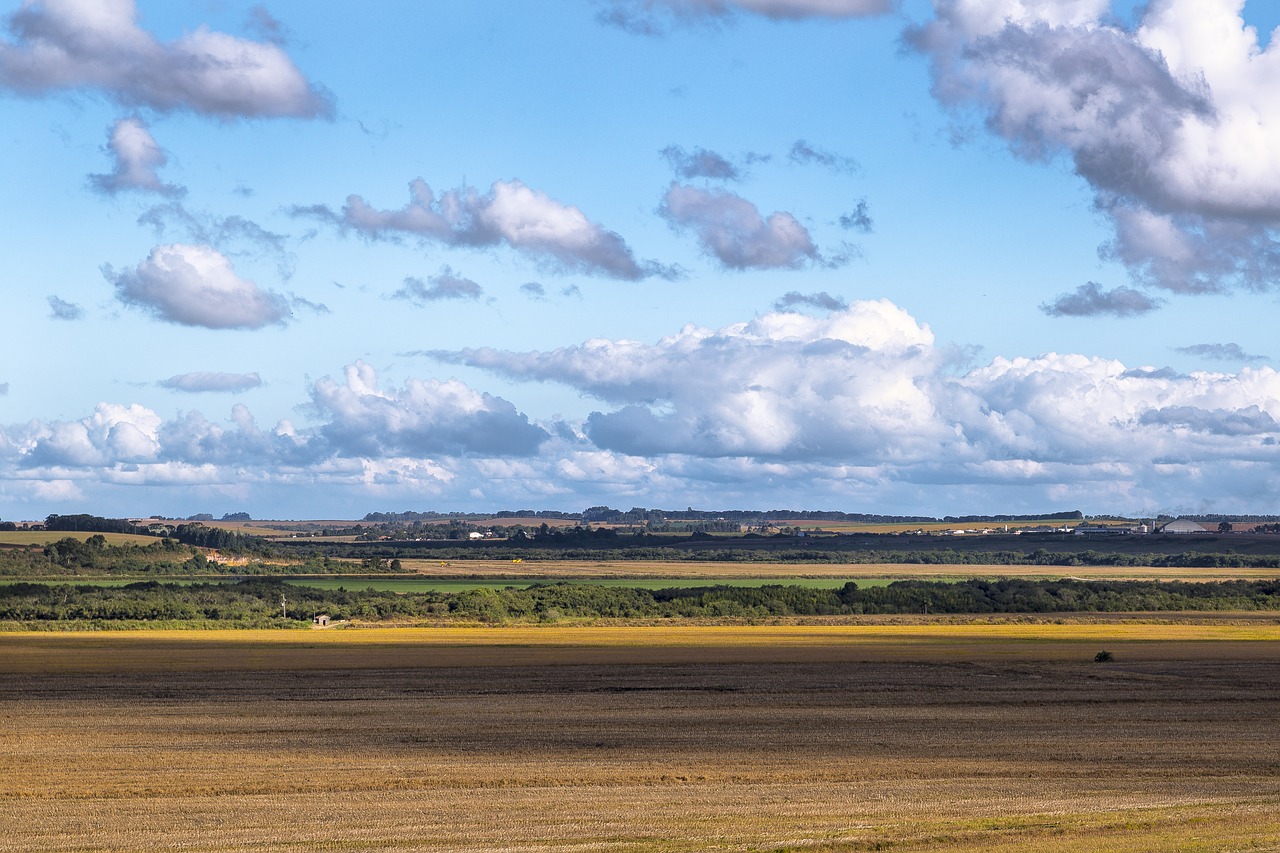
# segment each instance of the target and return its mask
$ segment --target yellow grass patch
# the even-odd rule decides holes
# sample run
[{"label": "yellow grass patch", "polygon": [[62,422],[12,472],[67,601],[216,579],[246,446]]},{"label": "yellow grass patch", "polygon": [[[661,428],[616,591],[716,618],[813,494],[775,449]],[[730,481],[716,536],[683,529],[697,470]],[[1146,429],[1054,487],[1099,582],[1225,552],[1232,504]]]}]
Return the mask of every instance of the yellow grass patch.
[{"label": "yellow grass patch", "polygon": [[848,563],[738,562],[579,560],[453,560],[401,559],[403,569],[429,577],[538,578],[569,580],[576,578],[780,578],[792,577],[831,578],[835,581],[866,579],[936,579],[1017,577],[1021,578],[1152,579],[1202,581],[1236,579],[1272,579],[1279,573],[1273,568],[1241,568],[1069,566],[993,565],[981,564]]},{"label": "yellow grass patch", "polygon": [[76,531],[44,531],[19,530],[15,531],[0,531],[0,544],[11,545],[46,545],[68,537],[83,541],[95,535],[101,535],[111,545],[128,544],[146,545],[159,541],[157,537],[135,534],[113,533],[96,534],[92,532]]},{"label": "yellow grass patch", "polygon": [[1222,656],[1252,659],[1280,657],[1280,617],[1251,614],[1236,621],[1136,623],[983,623],[970,620],[919,624],[751,625],[556,626],[351,628],[323,631],[233,630],[106,632],[17,632],[0,634],[0,672],[92,672],[117,668],[127,671],[209,671],[229,667],[254,670],[278,668],[335,669],[350,667],[387,668],[409,665],[476,666],[553,664],[565,660],[598,663],[869,661],[1091,661],[1097,650],[1110,650],[1118,663]]}]

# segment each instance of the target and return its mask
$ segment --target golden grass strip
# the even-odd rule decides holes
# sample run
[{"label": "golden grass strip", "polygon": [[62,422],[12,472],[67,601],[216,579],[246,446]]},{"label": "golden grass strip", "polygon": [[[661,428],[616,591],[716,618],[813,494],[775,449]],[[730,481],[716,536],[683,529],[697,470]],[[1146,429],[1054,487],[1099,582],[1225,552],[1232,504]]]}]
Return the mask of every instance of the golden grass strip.
[{"label": "golden grass strip", "polygon": [[71,538],[84,541],[95,535],[102,535],[108,544],[115,545],[127,544],[146,545],[160,541],[154,536],[111,532],[98,534],[93,532],[72,531],[18,530],[16,531],[0,531],[0,545],[18,545],[22,546],[50,544],[65,538]]},{"label": "golden grass strip", "polygon": [[1112,651],[1116,666],[1138,661],[1202,659],[1209,656],[1246,660],[1280,660],[1280,624],[1098,624],[949,624],[853,625],[501,627],[389,628],[301,632],[242,630],[110,632],[24,632],[0,634],[0,673],[189,671],[535,665],[569,663],[616,663],[907,661],[1090,661],[1098,650]]}]

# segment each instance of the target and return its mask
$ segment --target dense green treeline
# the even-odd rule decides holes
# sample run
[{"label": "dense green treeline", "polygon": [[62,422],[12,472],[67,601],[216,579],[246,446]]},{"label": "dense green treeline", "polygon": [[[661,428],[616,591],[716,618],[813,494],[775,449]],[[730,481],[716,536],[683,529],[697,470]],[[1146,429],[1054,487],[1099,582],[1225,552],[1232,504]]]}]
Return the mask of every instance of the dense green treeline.
[{"label": "dense green treeline", "polygon": [[184,544],[239,554],[246,553],[265,555],[273,552],[267,539],[218,528],[208,527],[200,523],[178,524],[168,535]]},{"label": "dense green treeline", "polygon": [[721,586],[656,590],[563,583],[454,592],[397,593],[373,590],[327,590],[291,585],[275,579],[255,578],[234,583],[166,584],[151,580],[116,588],[85,585],[17,583],[0,586],[0,623],[213,621],[249,625],[292,625],[322,613],[332,618],[374,622],[392,620],[447,620],[490,623],[592,619],[697,619],[878,614],[1045,614],[1075,612],[1241,611],[1280,610],[1280,581],[1229,581],[1212,583],[1001,579],[945,582],[899,581],[886,586],[861,588],[854,582],[830,588],[771,585],[756,587]]},{"label": "dense green treeline", "polygon": [[[171,527],[159,525],[164,537],[174,539],[184,544],[236,553],[265,553],[269,551],[269,543],[263,538],[223,529],[210,527],[198,522],[181,524]],[[127,519],[109,518],[85,514],[65,515],[51,514],[44,521],[44,529],[49,531],[70,532],[118,533],[142,535],[157,535],[152,528],[138,525]]]},{"label": "dense green treeline", "polygon": [[51,531],[72,531],[106,533],[144,534],[148,532],[127,519],[107,518],[86,514],[76,514],[66,515],[50,514],[44,522],[45,529]]},{"label": "dense green treeline", "polygon": [[303,540],[283,540],[275,543],[278,556],[360,559],[519,560],[526,562],[565,560],[756,563],[798,563],[868,565],[891,563],[935,565],[1030,565],[1060,567],[1085,566],[1116,566],[1258,568],[1280,568],[1280,554],[1251,554],[1199,551],[1129,553],[1099,549],[1061,550],[1038,547],[1021,550],[971,550],[946,547],[897,550],[862,546],[846,539],[813,540],[815,544],[773,548],[743,546],[736,542],[717,547],[714,540],[698,542],[700,548],[665,546],[658,537],[645,537],[656,544],[626,547],[601,536],[590,541],[565,539],[560,547],[547,547],[547,542],[531,539],[530,544],[488,543],[461,545],[433,542],[314,543]]}]

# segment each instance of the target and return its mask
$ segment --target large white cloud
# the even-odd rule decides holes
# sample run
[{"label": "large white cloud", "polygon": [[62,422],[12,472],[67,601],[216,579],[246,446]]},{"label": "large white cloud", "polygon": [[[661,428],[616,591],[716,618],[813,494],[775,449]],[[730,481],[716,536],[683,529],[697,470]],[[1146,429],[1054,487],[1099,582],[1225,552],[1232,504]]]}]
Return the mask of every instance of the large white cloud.
[{"label": "large white cloud", "polygon": [[[380,390],[374,368],[359,361],[347,368],[343,383],[325,377],[313,384],[309,409],[317,423],[301,428],[284,419],[270,429],[259,427],[249,409],[240,403],[232,406],[229,421],[218,422],[192,410],[167,420],[146,406],[103,403],[85,418],[67,421],[37,421],[0,427],[0,500],[17,489],[38,500],[34,490],[41,483],[66,480],[86,487],[65,492],[76,499],[96,486],[222,486],[239,483],[312,489],[318,482],[375,494],[380,486],[400,484],[409,489],[439,489],[465,471],[549,476],[547,464],[519,461],[532,457],[551,436],[504,400],[454,381],[408,379],[401,390]],[[174,378],[179,385],[226,385],[225,374],[192,374]]]},{"label": "large white cloud", "polygon": [[36,466],[91,467],[155,459],[159,450],[157,438],[162,419],[154,412],[137,404],[126,406],[102,402],[90,416],[78,421],[45,423],[33,422],[8,433],[9,444],[18,450],[24,464]]},{"label": "large white cloud", "polygon": [[304,77],[286,53],[276,44],[251,41],[200,27],[169,43],[160,42],[136,24],[137,12],[133,0],[29,0],[7,19],[15,40],[0,43],[0,86],[27,95],[70,89],[100,90],[123,104],[143,106],[162,111],[185,110],[225,117],[289,116],[304,117],[327,115],[333,110],[328,97]]},{"label": "large white cloud", "polygon": [[1111,220],[1115,235],[1102,251],[1123,262],[1142,283],[1181,292],[1274,287],[1280,280],[1280,128],[1280,39],[1261,49],[1256,31],[1241,19],[1242,0],[1153,0],[1133,32],[1114,24],[1109,0],[935,0],[937,19],[908,33],[908,40],[932,59],[935,94],[946,104],[975,108],[1016,153],[1032,160],[1065,154],[1093,189],[1098,209]]},{"label": "large white cloud", "polygon": [[172,244],[154,248],[148,258],[133,268],[117,273],[108,266],[103,273],[115,287],[119,301],[142,308],[160,319],[177,324],[215,329],[256,329],[285,321],[289,315],[288,303],[280,294],[264,290],[252,281],[240,277],[225,256],[211,247],[198,245]]},{"label": "large white cloud", "polygon": [[376,373],[370,365],[360,362],[346,368],[345,385],[328,378],[318,381],[312,391],[313,404],[326,422],[320,431],[339,455],[372,457],[471,453],[494,456],[516,456],[533,454],[548,435],[546,431],[533,424],[507,400],[474,390],[459,381],[409,379],[401,391],[385,391],[378,389]]},{"label": "large white cloud", "polygon": [[702,456],[804,457],[830,459],[929,455],[953,438],[940,418],[926,386],[938,369],[932,333],[890,302],[862,302],[823,318],[781,311],[715,331],[691,326],[655,344],[599,340],[547,353],[512,354],[489,349],[467,350],[444,357],[518,378],[563,382],[622,408],[590,416],[586,433],[603,448],[641,455],[680,453]]},{"label": "large white cloud", "polygon": [[396,238],[407,235],[452,246],[486,247],[504,244],[532,258],[562,270],[592,273],[631,281],[653,275],[671,275],[671,271],[651,262],[640,262],[622,237],[587,218],[579,208],[557,201],[544,192],[528,187],[519,180],[494,182],[488,192],[482,195],[471,187],[449,190],[439,196],[420,177],[410,183],[411,202],[399,210],[378,210],[359,195],[350,195],[339,213],[322,205],[295,209],[296,214],[314,216],[371,238]]},{"label": "large white cloud", "polygon": [[41,507],[53,500],[45,484],[58,483],[57,494],[123,501],[143,487],[171,488],[167,500],[188,501],[202,489],[235,491],[237,507],[296,514],[420,505],[485,508],[527,506],[576,508],[599,503],[659,506],[801,506],[934,514],[1079,508],[1090,512],[1255,511],[1280,499],[1280,373],[1266,366],[1187,374],[1077,354],[1001,357],[965,372],[922,322],[884,300],[837,307],[822,316],[782,311],[716,329],[689,326],[654,343],[600,339],[548,352],[505,352],[482,348],[435,355],[495,372],[515,381],[563,383],[604,404],[570,423],[534,424],[513,403],[453,380],[408,379],[399,388],[381,388],[373,367],[359,362],[312,385],[306,426],[285,421],[261,429],[245,406],[233,406],[229,421],[213,421],[194,411],[166,419],[146,407],[104,403],[83,419],[0,426],[0,501]]},{"label": "large white cloud", "polygon": [[1080,355],[1003,359],[960,375],[928,329],[898,307],[883,301],[854,303],[823,318],[782,311],[716,330],[691,326],[656,343],[598,340],[549,352],[515,353],[479,348],[433,355],[444,360],[485,368],[509,378],[564,383],[615,407],[588,417],[584,431],[602,449],[646,457],[675,454],[699,458],[738,457],[791,464],[845,466],[894,481],[1044,483],[1057,479],[1067,485],[1105,475],[1140,483],[1169,460],[1189,460],[1187,471],[1209,469],[1225,461],[1244,466],[1272,465],[1280,452],[1280,374],[1269,368],[1247,368],[1235,374],[1198,373],[1187,376],[1151,369],[1130,370],[1119,362]]}]

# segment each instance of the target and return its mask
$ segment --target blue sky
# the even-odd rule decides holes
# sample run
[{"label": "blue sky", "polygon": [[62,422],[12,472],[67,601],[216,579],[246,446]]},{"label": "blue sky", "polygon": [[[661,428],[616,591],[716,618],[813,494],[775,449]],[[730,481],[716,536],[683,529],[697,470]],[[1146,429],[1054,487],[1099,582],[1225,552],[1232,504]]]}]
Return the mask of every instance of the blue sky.
[{"label": "blue sky", "polygon": [[0,519],[82,511],[121,515],[248,511],[256,517],[358,516],[369,510],[616,506],[788,507],[888,513],[1276,511],[1280,391],[1273,327],[1280,259],[1280,49],[1269,46],[1280,10],[1259,0],[903,0],[549,0],[545,3],[381,2],[350,10],[297,3],[60,1],[4,5],[0,45],[5,333],[0,339]]}]

